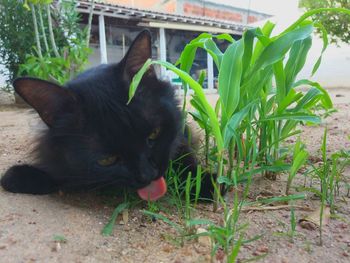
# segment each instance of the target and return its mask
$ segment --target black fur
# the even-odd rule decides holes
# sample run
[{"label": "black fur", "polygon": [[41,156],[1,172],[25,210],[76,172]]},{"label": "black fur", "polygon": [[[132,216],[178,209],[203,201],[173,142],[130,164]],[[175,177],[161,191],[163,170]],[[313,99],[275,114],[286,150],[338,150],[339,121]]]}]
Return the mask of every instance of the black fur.
[{"label": "black fur", "polygon": [[[117,64],[102,65],[85,72],[63,86],[32,78],[19,78],[14,83],[15,91],[36,110],[49,128],[40,138],[37,149],[37,162],[31,166],[27,165],[11,167],[1,179],[1,184],[4,189],[18,193],[45,194],[61,190],[67,191],[86,190],[109,186],[125,187],[139,189],[165,174],[170,159],[175,159],[182,155],[188,155],[183,160],[185,166],[195,174],[196,160],[181,131],[181,114],[178,108],[173,89],[168,83],[158,80],[152,68],[146,73],[131,103],[127,105],[130,80],[146,60],[151,57],[151,44],[149,31],[143,31],[138,36],[122,61]],[[102,166],[97,161],[118,154],[118,161],[112,165]],[[209,177],[207,177],[201,194],[207,198],[210,194]],[[154,129],[160,129],[159,136],[154,140],[148,139]]]}]

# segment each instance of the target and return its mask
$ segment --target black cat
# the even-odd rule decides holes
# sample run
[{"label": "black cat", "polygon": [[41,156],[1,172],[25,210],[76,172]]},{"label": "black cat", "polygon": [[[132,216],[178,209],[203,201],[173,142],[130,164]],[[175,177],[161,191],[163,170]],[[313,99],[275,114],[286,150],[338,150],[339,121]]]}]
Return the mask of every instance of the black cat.
[{"label": "black cat", "polygon": [[[184,156],[183,165],[195,175],[196,160],[181,130],[181,113],[178,108],[173,89],[168,83],[159,80],[152,69],[148,70],[131,102],[127,105],[129,85],[134,75],[151,55],[151,39],[149,31],[143,31],[135,39],[125,57],[118,64],[101,65],[86,71],[67,83],[63,87],[43,80],[32,78],[19,78],[14,81],[15,91],[38,112],[41,118],[49,128],[38,141],[36,164],[30,165],[17,165],[10,168],[1,179],[1,186],[8,191],[17,193],[46,194],[60,190],[67,191],[86,190],[110,186],[127,187],[137,190],[141,198],[155,200],[164,195],[166,191],[164,175],[168,167],[169,160]],[[200,195],[208,198],[212,189],[210,178],[206,175]]]}]

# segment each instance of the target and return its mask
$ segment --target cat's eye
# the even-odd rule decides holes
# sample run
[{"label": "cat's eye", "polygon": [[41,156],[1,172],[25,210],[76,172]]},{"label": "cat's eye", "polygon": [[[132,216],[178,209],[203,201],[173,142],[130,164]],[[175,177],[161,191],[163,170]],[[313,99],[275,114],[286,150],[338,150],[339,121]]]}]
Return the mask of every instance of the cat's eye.
[{"label": "cat's eye", "polygon": [[99,165],[104,166],[110,166],[121,160],[121,157],[117,155],[112,155],[114,156],[109,156],[105,158],[101,159],[100,159],[97,161]]},{"label": "cat's eye", "polygon": [[158,127],[159,128],[155,128],[148,137],[149,140],[153,140],[157,139],[160,133],[160,128]]}]

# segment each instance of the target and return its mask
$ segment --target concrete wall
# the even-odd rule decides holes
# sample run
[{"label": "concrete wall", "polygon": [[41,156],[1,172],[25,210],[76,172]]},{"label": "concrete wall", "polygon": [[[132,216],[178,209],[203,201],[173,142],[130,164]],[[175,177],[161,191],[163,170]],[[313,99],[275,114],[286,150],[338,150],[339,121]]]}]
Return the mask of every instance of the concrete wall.
[{"label": "concrete wall", "polygon": [[[323,87],[343,87],[350,88],[350,44],[342,44],[338,47],[334,44],[330,44],[323,56],[323,59],[318,71],[311,79],[311,80],[319,82]],[[273,36],[281,32],[299,18],[304,12],[304,11],[298,8],[298,1],[294,0],[286,0],[282,1],[272,0],[266,0],[271,6],[270,10],[262,10],[275,15],[275,16],[269,19],[277,25],[273,32]],[[299,79],[304,78],[310,78],[313,66],[319,56],[322,49],[323,42],[318,35],[314,35],[312,46],[306,61],[304,68],[298,77]],[[258,4],[262,5],[262,3],[257,0],[251,3],[257,3],[251,7],[254,8],[259,8]],[[262,21],[253,25],[261,26],[266,22]],[[273,7],[272,4],[276,4]]]},{"label": "concrete wall", "polygon": [[242,23],[252,23],[264,19],[266,15],[250,10],[248,18],[248,11],[245,9],[233,7],[235,6],[229,3],[224,5],[219,2],[214,1],[192,0],[171,0],[167,1],[161,0],[105,0],[106,3],[116,4],[130,7],[134,7],[138,8],[165,12],[170,13],[176,13],[184,15],[206,17],[216,19]]},{"label": "concrete wall", "polygon": [[[312,78],[312,80],[319,82],[322,86],[327,87],[345,87],[350,88],[350,45],[342,44],[338,47],[332,43],[327,49],[323,56],[322,62],[316,74]],[[311,49],[304,69],[300,74],[300,78],[310,77],[312,70],[312,68],[318,57],[322,48],[322,42],[318,36],[314,36],[313,45]]]}]

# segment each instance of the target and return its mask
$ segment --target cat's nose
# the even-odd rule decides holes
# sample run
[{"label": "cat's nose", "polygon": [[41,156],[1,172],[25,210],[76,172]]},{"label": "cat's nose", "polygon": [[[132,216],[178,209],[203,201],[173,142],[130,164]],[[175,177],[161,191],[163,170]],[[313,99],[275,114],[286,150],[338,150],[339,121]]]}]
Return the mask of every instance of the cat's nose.
[{"label": "cat's nose", "polygon": [[151,183],[157,176],[158,175],[156,171],[151,171],[153,172],[140,172],[139,176],[137,177],[137,181],[141,184],[142,184],[146,185]]}]

